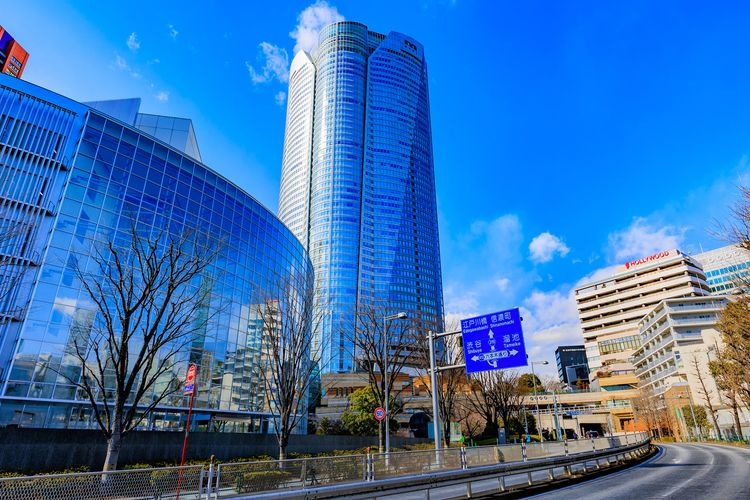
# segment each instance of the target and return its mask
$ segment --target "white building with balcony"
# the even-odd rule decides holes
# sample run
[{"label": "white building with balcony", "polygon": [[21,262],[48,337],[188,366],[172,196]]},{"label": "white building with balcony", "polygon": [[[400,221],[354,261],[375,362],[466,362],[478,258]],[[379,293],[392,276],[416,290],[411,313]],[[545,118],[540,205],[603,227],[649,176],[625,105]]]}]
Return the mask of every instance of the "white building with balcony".
[{"label": "white building with balcony", "polygon": [[651,312],[655,306],[664,300],[674,298],[707,296],[710,292],[704,272],[696,261],[678,250],[670,250],[622,264],[613,276],[580,286],[574,291],[590,369],[591,389],[616,390],[634,388],[638,383],[630,358],[641,345],[639,323],[643,317]]},{"label": "white building with balcony", "polygon": [[[724,296],[690,297],[663,300],[638,323],[642,344],[633,354],[632,360],[642,388],[649,390],[656,396],[663,395],[672,388],[687,385],[688,394],[694,405],[704,406],[708,411],[709,402],[717,413],[718,423],[723,432],[734,426],[733,416],[726,400],[717,386],[709,368],[709,362],[722,345],[721,334],[716,328],[719,315],[729,300]],[[748,416],[743,413],[740,419],[748,423]]]}]

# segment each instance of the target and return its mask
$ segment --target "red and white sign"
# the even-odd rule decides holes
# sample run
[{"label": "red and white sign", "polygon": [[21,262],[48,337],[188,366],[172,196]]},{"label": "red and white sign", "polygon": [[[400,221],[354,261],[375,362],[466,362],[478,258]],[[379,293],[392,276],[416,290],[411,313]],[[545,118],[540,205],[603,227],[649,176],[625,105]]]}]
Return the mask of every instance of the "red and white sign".
[{"label": "red and white sign", "polygon": [[383,407],[377,407],[374,411],[373,413],[376,420],[381,421],[385,419],[386,415],[386,413]]},{"label": "red and white sign", "polygon": [[194,393],[196,372],[197,372],[197,365],[190,363],[186,376],[185,384],[184,389],[184,395],[191,395]]},{"label": "red and white sign", "polygon": [[624,265],[625,269],[627,270],[646,264],[669,257],[675,256],[680,253],[676,250],[671,250],[667,251],[664,251],[642,258],[627,262]]}]

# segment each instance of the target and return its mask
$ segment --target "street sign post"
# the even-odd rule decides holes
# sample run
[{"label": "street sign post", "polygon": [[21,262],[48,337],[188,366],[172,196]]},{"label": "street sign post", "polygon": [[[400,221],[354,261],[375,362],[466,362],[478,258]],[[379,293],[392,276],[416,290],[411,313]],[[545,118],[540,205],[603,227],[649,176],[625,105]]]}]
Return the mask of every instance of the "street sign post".
[{"label": "street sign post", "polygon": [[191,363],[188,368],[186,375],[184,389],[184,395],[190,395],[188,412],[181,458],[178,476],[176,499],[179,500],[182,477],[183,469],[191,422],[191,418],[194,400],[195,390],[195,382],[197,370],[197,364]]},{"label": "street sign post", "polygon": [[467,319],[461,320],[461,328],[467,373],[498,370],[528,365],[527,360],[519,310],[516,308],[508,310]]},{"label": "street sign post", "polygon": [[381,421],[385,419],[386,415],[386,413],[383,407],[377,407],[374,411],[373,413],[376,420]]},{"label": "street sign post", "polygon": [[190,364],[187,372],[186,377],[184,388],[184,395],[193,395],[195,386],[195,378],[197,370],[197,366],[194,364]]}]

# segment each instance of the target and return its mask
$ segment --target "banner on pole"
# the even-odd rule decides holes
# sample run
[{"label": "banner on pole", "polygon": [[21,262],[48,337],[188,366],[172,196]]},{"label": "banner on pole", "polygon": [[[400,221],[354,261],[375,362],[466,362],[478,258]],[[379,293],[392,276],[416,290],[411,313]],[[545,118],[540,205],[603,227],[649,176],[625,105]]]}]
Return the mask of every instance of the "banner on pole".
[{"label": "banner on pole", "polygon": [[185,384],[184,389],[184,395],[193,395],[195,387],[195,380],[197,369],[197,365],[192,362],[189,366],[186,376]]}]

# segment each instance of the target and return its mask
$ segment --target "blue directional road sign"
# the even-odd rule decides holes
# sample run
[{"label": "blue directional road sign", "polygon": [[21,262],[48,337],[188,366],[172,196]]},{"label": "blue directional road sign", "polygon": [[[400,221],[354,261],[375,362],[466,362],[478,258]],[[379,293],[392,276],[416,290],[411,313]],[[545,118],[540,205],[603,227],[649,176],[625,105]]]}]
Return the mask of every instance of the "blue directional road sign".
[{"label": "blue directional road sign", "polygon": [[508,310],[477,317],[461,320],[461,326],[467,373],[505,369],[527,365],[527,361],[519,310],[516,308]]}]

